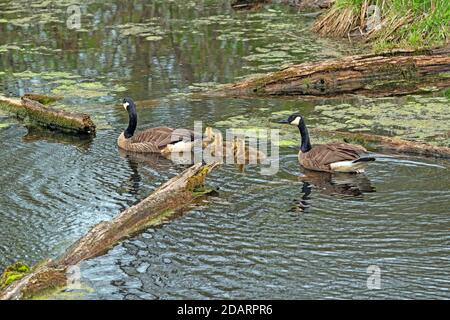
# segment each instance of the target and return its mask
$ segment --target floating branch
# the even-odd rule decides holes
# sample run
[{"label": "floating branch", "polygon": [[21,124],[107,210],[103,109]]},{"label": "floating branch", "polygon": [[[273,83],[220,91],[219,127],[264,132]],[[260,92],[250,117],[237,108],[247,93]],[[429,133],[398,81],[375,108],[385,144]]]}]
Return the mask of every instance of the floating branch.
[{"label": "floating branch", "polygon": [[357,94],[368,96],[388,96],[408,94],[425,91],[435,88],[439,89],[450,87],[450,44],[446,47],[426,50],[398,50],[379,54],[359,55],[313,63],[305,63],[291,66],[287,68],[261,76],[246,79],[237,83],[224,85],[206,94],[214,96],[300,96],[304,98],[321,98]]},{"label": "floating branch", "polygon": [[416,142],[402,139],[364,133],[333,131],[332,131],[315,128],[311,130],[314,134],[323,135],[327,135],[332,137],[336,137],[345,141],[359,144],[369,148],[369,149],[394,151],[394,152],[441,158],[450,158],[450,148],[443,146],[436,146],[425,143]]},{"label": "floating branch", "polygon": [[37,298],[48,291],[66,286],[66,272],[68,268],[88,259],[104,254],[111,248],[122,240],[135,234],[150,226],[158,225],[174,215],[176,211],[185,207],[200,196],[208,193],[204,186],[204,182],[208,173],[216,167],[217,163],[206,165],[199,163],[190,167],[177,176],[169,180],[141,202],[125,210],[112,220],[95,225],[89,232],[74,244],[58,259],[54,261],[48,260],[34,268],[20,279],[12,283],[0,293],[0,300]]},{"label": "floating branch", "polygon": [[29,121],[39,126],[55,130],[59,130],[63,132],[86,134],[95,134],[96,127],[88,114],[80,113],[73,113],[55,109],[44,105],[38,101],[32,100],[31,98],[50,103],[59,99],[41,95],[29,94],[20,99],[16,98],[11,98],[0,96],[0,108],[7,111],[20,119]]}]

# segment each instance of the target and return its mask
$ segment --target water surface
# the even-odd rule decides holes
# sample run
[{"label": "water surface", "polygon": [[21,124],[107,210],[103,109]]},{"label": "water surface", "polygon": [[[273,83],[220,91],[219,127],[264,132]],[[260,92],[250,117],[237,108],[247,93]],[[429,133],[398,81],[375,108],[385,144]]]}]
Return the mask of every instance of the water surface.
[{"label": "water surface", "polygon": [[[127,157],[118,153],[115,140],[127,124],[127,115],[119,103],[125,94],[138,100],[139,127],[163,125],[191,127],[196,119],[219,128],[237,127],[282,129],[281,168],[275,176],[262,176],[258,166],[247,166],[243,172],[228,164],[212,173],[208,182],[220,192],[169,223],[147,231],[120,244],[104,256],[84,262],[81,266],[83,284],[92,288],[85,299],[255,298],[449,298],[449,243],[450,165],[449,161],[412,157],[404,158],[418,163],[394,161],[374,163],[363,177],[316,174],[306,181],[299,179],[300,170],[296,161],[298,139],[296,130],[270,124],[294,111],[303,112],[311,126],[384,133],[448,146],[448,98],[432,95],[390,99],[308,102],[265,99],[199,99],[189,94],[206,86],[230,82],[247,75],[275,70],[286,64],[320,60],[358,52],[352,45],[318,38],[308,30],[312,20],[284,6],[270,6],[259,12],[232,12],[227,1],[81,1],[81,30],[68,30],[66,24],[68,1],[35,1],[30,10],[28,1],[0,1],[0,93],[16,96],[31,91],[65,95],[61,108],[90,112],[100,127],[94,140],[83,140],[30,129],[0,113],[0,160],[2,164],[0,179],[0,269],[18,260],[33,264],[46,257],[55,257],[98,222],[111,219],[122,210],[140,201],[161,183],[186,168],[156,159]],[[370,264],[381,268],[381,290],[368,290],[366,283]],[[433,105],[434,112],[427,111],[426,105]],[[312,136],[316,143],[324,138]]]}]

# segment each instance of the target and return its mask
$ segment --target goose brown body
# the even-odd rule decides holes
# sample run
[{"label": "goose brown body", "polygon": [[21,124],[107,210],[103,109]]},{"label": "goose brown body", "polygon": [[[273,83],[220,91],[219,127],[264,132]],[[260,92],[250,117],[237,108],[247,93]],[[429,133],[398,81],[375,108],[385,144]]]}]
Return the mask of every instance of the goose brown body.
[{"label": "goose brown body", "polygon": [[331,164],[343,161],[354,161],[360,159],[361,156],[367,153],[367,151],[364,147],[357,145],[351,145],[353,144],[335,142],[316,146],[307,152],[299,151],[298,158],[299,162],[304,168],[312,170],[330,172],[335,171],[331,166]]},{"label": "goose brown body", "polygon": [[191,130],[183,129],[175,129],[167,127],[156,127],[135,133],[131,138],[126,138],[123,131],[118,138],[117,143],[120,148],[128,151],[142,153],[161,153],[167,145],[182,141],[193,141],[193,133]]}]

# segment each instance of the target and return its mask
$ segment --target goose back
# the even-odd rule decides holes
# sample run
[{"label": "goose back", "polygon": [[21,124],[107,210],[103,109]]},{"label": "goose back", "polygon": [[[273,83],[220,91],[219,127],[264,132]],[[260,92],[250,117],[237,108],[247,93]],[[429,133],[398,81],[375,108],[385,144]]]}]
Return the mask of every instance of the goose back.
[{"label": "goose back", "polygon": [[136,133],[130,138],[126,139],[123,131],[117,141],[119,147],[127,151],[143,153],[161,153],[161,150],[165,148],[168,144],[172,144],[181,141],[191,141],[194,139],[194,135],[193,131],[186,129],[175,129],[167,127],[155,127]]},{"label": "goose back", "polygon": [[330,143],[316,146],[306,153],[299,152],[298,157],[300,164],[307,169],[321,171],[332,172],[330,164],[342,161],[353,161],[359,159],[362,154],[367,153],[367,150],[361,146],[344,143]]}]

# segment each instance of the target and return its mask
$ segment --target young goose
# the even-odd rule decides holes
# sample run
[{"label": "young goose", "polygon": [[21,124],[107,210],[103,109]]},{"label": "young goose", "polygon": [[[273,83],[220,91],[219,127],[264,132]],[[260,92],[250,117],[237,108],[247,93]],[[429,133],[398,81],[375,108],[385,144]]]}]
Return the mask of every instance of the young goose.
[{"label": "young goose", "polygon": [[364,147],[346,143],[334,142],[312,147],[310,141],[309,135],[303,117],[298,114],[292,114],[288,119],[279,121],[280,123],[293,125],[298,127],[301,135],[301,142],[300,151],[298,155],[299,162],[304,168],[317,171],[337,172],[362,173],[367,162],[373,161],[380,155],[370,154]]},{"label": "young goose", "polygon": [[203,148],[214,157],[232,157],[236,164],[252,164],[261,163],[266,160],[267,157],[265,153],[249,145],[246,147],[245,139],[234,135],[232,142],[224,141],[222,133],[218,130],[214,130],[210,127],[206,127],[203,142]]},{"label": "young goose", "polygon": [[193,131],[186,129],[175,129],[167,127],[158,127],[152,128],[139,132],[135,132],[137,124],[137,115],[135,103],[131,98],[123,98],[123,106],[127,111],[129,115],[129,123],[127,129],[119,135],[117,142],[118,146],[122,149],[133,152],[144,153],[184,152],[192,150],[192,142],[194,139],[194,135]]}]

